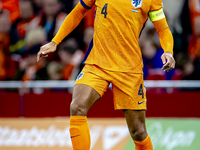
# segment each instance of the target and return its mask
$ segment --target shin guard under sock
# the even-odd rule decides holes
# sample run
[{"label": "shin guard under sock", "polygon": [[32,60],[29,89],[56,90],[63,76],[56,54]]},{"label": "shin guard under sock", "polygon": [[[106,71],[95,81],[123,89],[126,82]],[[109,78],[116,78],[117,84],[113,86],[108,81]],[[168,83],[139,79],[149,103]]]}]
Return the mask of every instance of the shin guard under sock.
[{"label": "shin guard under sock", "polygon": [[74,150],[89,150],[90,148],[90,134],[86,116],[71,116],[70,119],[70,132],[71,138],[73,149]]}]

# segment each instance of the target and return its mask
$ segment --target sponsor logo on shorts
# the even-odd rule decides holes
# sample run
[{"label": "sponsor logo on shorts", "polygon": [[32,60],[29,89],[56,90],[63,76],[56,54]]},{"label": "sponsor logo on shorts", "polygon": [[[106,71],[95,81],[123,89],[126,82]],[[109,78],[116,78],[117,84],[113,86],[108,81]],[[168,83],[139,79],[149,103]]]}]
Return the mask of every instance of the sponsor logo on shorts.
[{"label": "sponsor logo on shorts", "polygon": [[71,136],[69,137],[74,138],[79,136],[81,135],[77,135],[75,136]]},{"label": "sponsor logo on shorts", "polygon": [[140,105],[144,103],[146,101],[141,101],[143,102],[138,102],[138,105]]},{"label": "sponsor logo on shorts", "polygon": [[82,78],[84,74],[82,71],[78,76],[77,79],[78,80]]}]

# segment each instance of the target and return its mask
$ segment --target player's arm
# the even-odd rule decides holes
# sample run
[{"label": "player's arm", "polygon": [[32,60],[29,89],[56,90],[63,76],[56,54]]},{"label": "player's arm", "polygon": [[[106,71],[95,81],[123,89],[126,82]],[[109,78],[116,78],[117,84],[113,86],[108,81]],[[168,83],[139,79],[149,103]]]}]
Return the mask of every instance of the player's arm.
[{"label": "player's arm", "polygon": [[175,68],[175,61],[173,57],[173,37],[166,21],[166,19],[162,8],[159,10],[158,10],[150,12],[149,13],[150,20],[152,21],[158,33],[161,45],[164,51],[163,56],[162,54],[161,58],[163,62],[163,66],[162,70],[167,71],[169,71]]},{"label": "player's arm", "polygon": [[82,0],[80,4],[80,1],[77,5],[70,13],[65,19],[57,33],[50,43],[47,44],[41,47],[40,50],[37,55],[37,61],[39,61],[39,58],[42,57],[48,57],[48,55],[46,54],[56,51],[57,45],[70,33],[75,29],[84,17],[88,9],[90,9],[90,7],[87,7]]}]

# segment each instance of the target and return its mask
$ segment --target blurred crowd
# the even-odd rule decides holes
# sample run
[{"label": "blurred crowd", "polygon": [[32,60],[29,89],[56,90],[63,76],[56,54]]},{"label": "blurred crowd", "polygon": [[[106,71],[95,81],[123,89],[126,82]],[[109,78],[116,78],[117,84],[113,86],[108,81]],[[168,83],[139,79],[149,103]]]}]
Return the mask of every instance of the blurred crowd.
[{"label": "blurred crowd", "polygon": [[74,31],[60,44],[56,53],[50,54],[47,59],[41,59],[37,64],[36,59],[36,55],[41,46],[51,41],[61,25],[63,21],[68,14],[76,5],[79,1],[75,0],[71,1],[67,0],[1,0],[0,7],[1,12],[0,15],[0,80],[20,80],[24,81],[35,80],[64,80],[75,79],[82,66],[81,63],[84,57],[85,52],[93,35],[94,29],[93,30],[95,8],[89,11],[86,17]]},{"label": "blurred crowd", "polygon": [[[41,59],[37,64],[36,59],[36,55],[41,46],[49,42],[54,36],[65,18],[80,0],[0,0],[0,80],[20,80],[24,81],[35,80],[74,80],[82,68],[83,67],[82,62],[94,32],[94,24],[95,6],[90,10],[77,28],[68,36],[64,39],[62,43],[58,46],[58,50],[54,53],[49,55],[48,59]],[[161,70],[162,66],[162,62],[160,58],[163,52],[162,48],[161,48],[158,35],[154,27],[148,26],[143,30],[140,40],[140,44],[143,56],[144,70],[144,78],[148,80],[180,80],[184,79],[189,80],[200,80],[200,2],[197,0],[186,0],[180,14],[180,24],[182,28],[181,32],[176,30],[171,23],[170,28],[174,37],[174,56],[177,62],[176,69],[169,72],[164,72]]]}]

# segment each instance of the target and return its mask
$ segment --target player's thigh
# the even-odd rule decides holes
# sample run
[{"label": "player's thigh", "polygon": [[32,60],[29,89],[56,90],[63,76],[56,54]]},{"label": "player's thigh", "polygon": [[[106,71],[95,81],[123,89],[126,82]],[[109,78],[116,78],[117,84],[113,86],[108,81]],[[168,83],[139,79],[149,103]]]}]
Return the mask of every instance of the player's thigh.
[{"label": "player's thigh", "polygon": [[92,65],[86,65],[83,69],[82,71],[77,78],[74,88],[73,93],[73,97],[71,105],[71,115],[87,115],[87,112],[92,105],[101,98],[105,91],[106,91],[109,84],[109,83],[105,78],[104,72],[102,71],[98,68]]},{"label": "player's thigh", "polygon": [[101,98],[100,94],[91,87],[87,85],[82,84],[78,84],[74,86],[73,94],[72,98],[71,109],[71,115],[81,115],[86,116],[89,109],[93,104]]},{"label": "player's thigh", "polygon": [[123,110],[127,123],[130,133],[133,139],[137,141],[141,141],[145,139],[147,136],[145,121],[145,112],[147,111],[143,110]]}]

